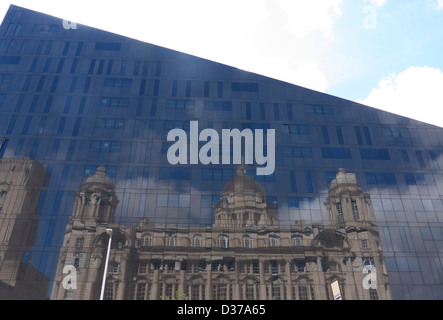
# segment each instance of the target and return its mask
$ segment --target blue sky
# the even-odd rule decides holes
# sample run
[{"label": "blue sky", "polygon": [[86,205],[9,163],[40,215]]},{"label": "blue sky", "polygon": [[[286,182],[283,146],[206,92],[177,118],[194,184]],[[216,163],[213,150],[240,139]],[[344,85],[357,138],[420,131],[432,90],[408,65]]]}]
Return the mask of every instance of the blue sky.
[{"label": "blue sky", "polygon": [[9,1],[3,0],[0,4],[1,19],[11,3],[73,21],[205,58],[368,105],[443,127],[443,0],[207,0],[163,0],[159,1],[73,0],[21,0]]}]

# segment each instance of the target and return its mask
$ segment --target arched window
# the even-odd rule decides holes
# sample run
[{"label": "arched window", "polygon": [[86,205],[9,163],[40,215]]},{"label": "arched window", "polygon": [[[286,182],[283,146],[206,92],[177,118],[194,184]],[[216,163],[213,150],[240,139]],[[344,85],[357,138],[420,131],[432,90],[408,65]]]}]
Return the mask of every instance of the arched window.
[{"label": "arched window", "polygon": [[152,246],[152,237],[149,235],[145,235],[142,239],[141,245],[144,247],[151,246]]},{"label": "arched window", "polygon": [[243,247],[246,248],[253,248],[253,240],[249,235],[245,235],[243,238]]},{"label": "arched window", "polygon": [[294,246],[302,246],[303,244],[303,237],[299,235],[294,236],[292,237]]},{"label": "arched window", "polygon": [[219,247],[224,248],[229,248],[229,237],[226,235],[221,235],[219,238]]},{"label": "arched window", "polygon": [[275,235],[269,235],[269,243],[270,247],[275,247],[279,245],[279,236]]},{"label": "arched window", "polygon": [[336,205],[337,214],[337,218],[339,222],[343,222],[344,220],[342,204],[341,202],[337,202]]},{"label": "arched window", "polygon": [[353,217],[355,221],[359,221],[360,220],[358,207],[357,204],[356,200],[352,200],[351,202]]},{"label": "arched window", "polygon": [[196,235],[195,237],[194,235],[193,242],[193,247],[202,247],[202,243],[203,239],[202,236],[198,235]]},{"label": "arched window", "polygon": [[171,235],[168,239],[168,246],[171,247],[176,247],[177,243],[177,237],[175,235]]}]

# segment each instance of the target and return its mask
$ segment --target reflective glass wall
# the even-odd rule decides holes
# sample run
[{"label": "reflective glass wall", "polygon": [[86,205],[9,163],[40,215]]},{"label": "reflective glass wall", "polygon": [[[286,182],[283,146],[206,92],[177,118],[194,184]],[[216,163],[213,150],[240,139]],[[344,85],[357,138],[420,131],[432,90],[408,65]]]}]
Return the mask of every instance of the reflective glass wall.
[{"label": "reflective glass wall", "polygon": [[[181,293],[194,300],[257,299],[265,300],[384,299],[443,299],[443,229],[442,129],[334,97],[220,64],[81,25],[68,26],[60,19],[11,5],[0,29],[0,297],[10,299],[163,299]],[[261,175],[259,169],[269,166],[270,170]],[[223,140],[223,133],[231,133],[230,139]],[[270,165],[275,158],[275,171]]]}]

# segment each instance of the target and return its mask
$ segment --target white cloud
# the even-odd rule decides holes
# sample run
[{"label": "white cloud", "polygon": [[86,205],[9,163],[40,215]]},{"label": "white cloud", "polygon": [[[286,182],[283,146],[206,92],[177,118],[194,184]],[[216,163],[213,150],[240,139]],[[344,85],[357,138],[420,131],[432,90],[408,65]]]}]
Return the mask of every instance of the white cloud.
[{"label": "white cloud", "polygon": [[333,38],[333,27],[335,22],[341,15],[341,5],[344,0],[328,0],[306,1],[282,0],[268,0],[267,2],[269,7],[274,9],[270,15],[274,14],[280,19],[284,21],[288,30],[298,37],[304,37],[313,32],[320,31],[323,36],[327,38]]},{"label": "white cloud", "polygon": [[438,0],[438,4],[437,8],[443,8],[443,0]]},{"label": "white cloud", "polygon": [[76,22],[194,55],[320,91],[325,91],[328,85],[325,66],[319,64],[322,54],[328,51],[326,47],[333,43],[335,22],[341,17],[341,7],[344,0],[241,0],[225,0],[221,1],[191,0],[187,1],[177,0],[147,1],[129,0],[123,2],[115,0],[78,0],[66,2],[51,0],[15,0],[16,4]]},{"label": "white cloud", "polygon": [[[365,0],[363,1],[368,2],[379,7],[383,6],[387,1],[388,0]],[[440,1],[442,0],[438,0]]]},{"label": "white cloud", "polygon": [[380,109],[438,126],[443,127],[443,73],[440,69],[427,67],[410,67],[399,74],[393,73],[388,76],[383,78],[378,84],[377,88],[372,89],[368,97],[358,102]]}]

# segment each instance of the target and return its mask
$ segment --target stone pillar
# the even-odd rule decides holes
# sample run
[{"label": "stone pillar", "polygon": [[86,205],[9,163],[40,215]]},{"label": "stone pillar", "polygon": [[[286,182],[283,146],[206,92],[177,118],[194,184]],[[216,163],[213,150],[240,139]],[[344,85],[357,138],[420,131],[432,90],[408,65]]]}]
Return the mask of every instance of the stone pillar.
[{"label": "stone pillar", "polygon": [[259,262],[259,274],[260,292],[260,300],[267,300],[266,293],[265,277],[264,270],[264,262],[265,261],[261,260]]},{"label": "stone pillar", "polygon": [[287,300],[293,300],[292,288],[291,269],[291,265],[290,260],[287,260],[286,263],[286,268],[287,280],[286,284]]},{"label": "stone pillar", "polygon": [[206,271],[207,278],[206,285],[206,300],[211,300],[213,299],[212,294],[212,268],[210,260],[207,264]]},{"label": "stone pillar", "polygon": [[150,299],[153,300],[158,300],[159,298],[159,270],[154,270],[153,277],[153,281],[151,289],[151,295]]}]

